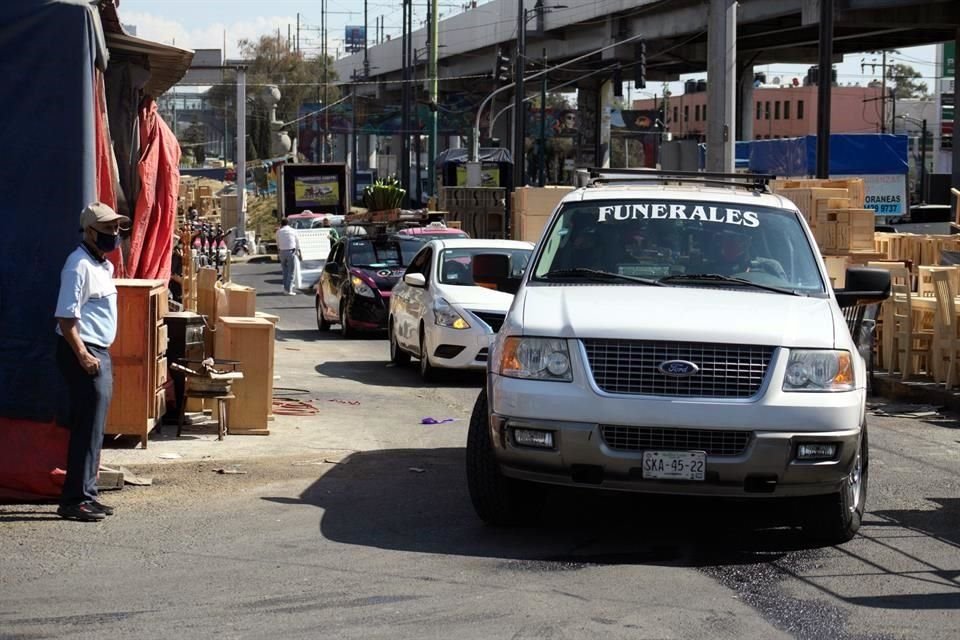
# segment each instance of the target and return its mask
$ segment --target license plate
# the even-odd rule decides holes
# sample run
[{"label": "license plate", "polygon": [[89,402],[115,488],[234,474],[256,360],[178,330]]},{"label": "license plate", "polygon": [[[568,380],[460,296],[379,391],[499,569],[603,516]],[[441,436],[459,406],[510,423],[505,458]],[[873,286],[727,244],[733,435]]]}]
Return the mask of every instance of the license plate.
[{"label": "license plate", "polygon": [[706,453],[702,451],[649,451],[643,451],[642,468],[642,478],[649,479],[682,480],[704,481],[705,477]]}]

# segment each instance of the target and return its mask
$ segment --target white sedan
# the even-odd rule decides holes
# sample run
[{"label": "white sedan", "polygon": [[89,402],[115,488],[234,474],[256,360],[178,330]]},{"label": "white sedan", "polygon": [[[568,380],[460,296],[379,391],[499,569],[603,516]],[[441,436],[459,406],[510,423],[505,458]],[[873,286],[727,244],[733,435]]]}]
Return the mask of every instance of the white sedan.
[{"label": "white sedan", "polygon": [[473,257],[479,254],[502,254],[509,258],[511,275],[520,278],[532,253],[533,243],[507,240],[437,239],[426,243],[410,263],[403,278],[391,292],[388,327],[391,359],[395,364],[406,364],[412,356],[419,359],[421,375],[426,380],[434,379],[438,368],[461,369],[485,369],[491,339],[501,326],[513,299],[513,295],[474,284],[472,271]]}]

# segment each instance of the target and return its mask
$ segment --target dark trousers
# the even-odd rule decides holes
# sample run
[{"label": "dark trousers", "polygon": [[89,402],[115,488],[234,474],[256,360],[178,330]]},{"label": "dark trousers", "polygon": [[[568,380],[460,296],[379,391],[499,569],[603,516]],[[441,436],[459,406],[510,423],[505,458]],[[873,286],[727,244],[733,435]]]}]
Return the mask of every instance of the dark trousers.
[{"label": "dark trousers", "polygon": [[87,349],[92,355],[100,360],[99,374],[91,375],[84,370],[66,340],[60,337],[57,346],[57,364],[67,384],[69,402],[68,425],[70,432],[66,477],[60,501],[61,505],[72,505],[98,498],[97,476],[107,414],[112,394],[113,380],[111,359],[108,349],[88,344]]}]

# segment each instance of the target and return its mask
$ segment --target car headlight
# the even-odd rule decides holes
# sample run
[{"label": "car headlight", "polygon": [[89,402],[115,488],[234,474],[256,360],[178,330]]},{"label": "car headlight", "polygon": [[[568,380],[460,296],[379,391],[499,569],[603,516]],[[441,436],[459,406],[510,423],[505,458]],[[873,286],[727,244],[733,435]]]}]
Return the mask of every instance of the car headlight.
[{"label": "car headlight", "polygon": [[436,324],[440,326],[461,330],[470,328],[469,323],[443,298],[437,298],[433,308]]},{"label": "car headlight", "polygon": [[351,283],[356,294],[366,297],[375,297],[374,291],[363,279],[356,275],[351,276]]},{"label": "car headlight", "polygon": [[566,340],[560,339],[519,337],[508,337],[504,342],[500,359],[500,373],[507,377],[542,380],[572,381],[572,369]]},{"label": "car headlight", "polygon": [[850,352],[841,350],[791,350],[784,379],[783,391],[852,391],[855,385],[853,363]]}]

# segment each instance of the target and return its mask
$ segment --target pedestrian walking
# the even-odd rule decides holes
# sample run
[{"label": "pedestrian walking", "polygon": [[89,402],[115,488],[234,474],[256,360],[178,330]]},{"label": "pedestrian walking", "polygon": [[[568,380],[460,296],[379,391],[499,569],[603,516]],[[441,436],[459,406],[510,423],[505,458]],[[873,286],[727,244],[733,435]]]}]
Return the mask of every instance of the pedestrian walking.
[{"label": "pedestrian walking", "polygon": [[282,270],[283,285],[284,293],[291,296],[297,294],[293,289],[294,274],[300,254],[300,243],[296,230],[290,226],[288,221],[285,217],[280,223],[280,227],[276,234],[278,251]]},{"label": "pedestrian walking", "polygon": [[130,219],[117,213],[106,204],[95,202],[87,206],[80,215],[81,243],[67,258],[62,270],[56,312],[58,336],[56,354],[57,363],[68,389],[68,424],[70,431],[66,476],[57,513],[64,518],[86,521],[98,521],[113,513],[113,508],[99,502],[96,482],[107,414],[112,394],[113,378],[109,348],[115,339],[117,330],[117,291],[113,281],[113,266],[105,256],[118,247],[120,226],[129,227]]}]

